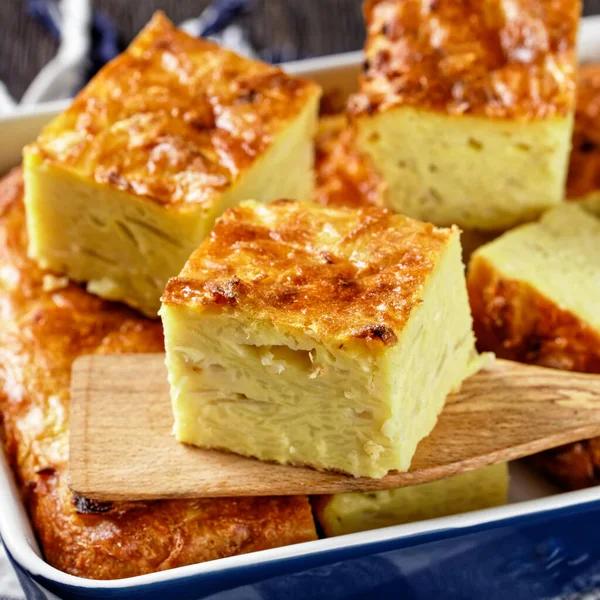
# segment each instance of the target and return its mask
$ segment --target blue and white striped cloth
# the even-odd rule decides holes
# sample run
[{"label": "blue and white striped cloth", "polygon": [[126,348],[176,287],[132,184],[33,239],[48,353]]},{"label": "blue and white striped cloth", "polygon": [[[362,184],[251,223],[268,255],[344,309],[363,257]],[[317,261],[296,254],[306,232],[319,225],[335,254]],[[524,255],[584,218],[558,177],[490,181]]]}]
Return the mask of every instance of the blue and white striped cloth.
[{"label": "blue and white striped cloth", "polygon": [[[27,4],[30,15],[43,25],[48,34],[59,41],[58,53],[40,72],[31,84],[18,104],[13,100],[4,84],[0,80],[0,116],[13,112],[20,106],[30,106],[38,103],[69,98],[85,85],[90,76],[120,52],[119,37],[117,27],[105,13],[92,9],[91,0],[28,0]],[[208,37],[244,55],[276,63],[300,58],[295,49],[287,47],[278,49],[270,48],[258,51],[252,47],[244,30],[239,24],[239,17],[252,8],[253,0],[214,0],[199,17],[190,19],[180,24],[181,28],[193,35]]]}]

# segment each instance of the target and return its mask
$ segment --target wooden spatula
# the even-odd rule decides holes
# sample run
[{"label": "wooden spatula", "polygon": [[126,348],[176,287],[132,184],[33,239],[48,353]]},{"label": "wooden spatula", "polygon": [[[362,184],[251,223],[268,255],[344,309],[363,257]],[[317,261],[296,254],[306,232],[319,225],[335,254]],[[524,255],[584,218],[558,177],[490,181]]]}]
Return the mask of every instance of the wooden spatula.
[{"label": "wooden spatula", "polygon": [[74,364],[71,393],[70,486],[79,495],[99,500],[146,500],[164,498],[319,494],[386,489],[422,483],[492,464],[525,456],[566,443],[600,435],[600,377],[528,366],[501,360],[464,382],[461,392],[450,397],[433,433],[421,442],[408,473],[392,473],[382,479],[355,478],[330,472],[267,463],[222,452],[203,450],[178,443],[172,435],[172,419],[164,356],[160,354],[98,355],[82,357]]}]

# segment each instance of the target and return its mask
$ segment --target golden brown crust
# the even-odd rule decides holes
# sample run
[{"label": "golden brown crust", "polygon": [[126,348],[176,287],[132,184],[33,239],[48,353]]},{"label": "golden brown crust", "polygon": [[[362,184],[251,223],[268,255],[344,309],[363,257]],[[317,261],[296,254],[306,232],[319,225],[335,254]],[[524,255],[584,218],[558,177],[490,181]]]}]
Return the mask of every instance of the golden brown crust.
[{"label": "golden brown crust", "polygon": [[101,579],[121,578],[316,539],[313,519],[307,497],[280,497],[182,500],[145,503],[118,504],[101,514],[78,514],[72,507],[72,496],[62,480],[47,476],[40,479],[37,492],[29,505],[38,535],[42,540],[47,560],[60,569],[80,576]]},{"label": "golden brown crust", "polygon": [[168,282],[162,300],[166,304],[192,305],[237,312],[260,322],[276,323],[278,328],[302,334],[308,332],[324,342],[340,346],[357,341],[379,349],[387,345],[393,345],[419,298],[425,282],[454,231],[439,228],[375,207],[363,207],[356,211],[340,208],[321,208],[309,203],[290,201],[278,201],[267,205],[245,203],[227,211],[218,221],[211,235],[191,257],[180,275]]},{"label": "golden brown crust", "polygon": [[504,277],[483,257],[474,257],[469,266],[467,284],[478,347],[480,351],[494,351],[498,357],[547,367],[591,373],[600,373],[600,337],[594,330],[568,311],[561,309],[526,283]]},{"label": "golden brown crust", "polygon": [[68,449],[68,394],[71,363],[80,354],[161,351],[163,343],[160,323],[145,319],[125,307],[101,300],[73,283],[60,290],[44,292],[43,273],[26,255],[27,240],[25,231],[21,172],[16,170],[0,183],[0,363],[0,413],[4,428],[6,450],[20,485],[47,560],[56,567],[79,576],[104,579],[125,577],[316,538],[314,525],[307,499],[303,497],[172,501],[99,505],[74,498],[67,488],[65,474]]},{"label": "golden brown crust", "polygon": [[596,64],[580,65],[578,76],[577,103],[567,183],[567,198],[578,198],[592,192],[600,189],[600,65]]},{"label": "golden brown crust", "polygon": [[384,184],[372,165],[368,157],[357,150],[354,144],[354,130],[348,127],[345,115],[337,115],[319,119],[319,128],[315,142],[315,169],[316,183],[314,201],[323,205],[356,207],[372,205],[384,206]]},{"label": "golden brown crust", "polygon": [[360,93],[352,97],[350,104],[351,115],[370,114],[401,105],[411,105],[425,109],[442,111],[452,115],[464,114],[513,119],[540,119],[570,114],[574,106],[575,84],[575,45],[581,3],[576,0],[519,0],[512,2],[491,0],[367,0],[364,9],[368,32],[365,67],[360,84]]},{"label": "golden brown crust", "polygon": [[320,91],[314,83],[286,75],[281,69],[241,57],[206,40],[192,37],[179,30],[161,13],[157,14],[126,51],[102,69],[75,99],[72,106],[51,123],[28,150],[39,153],[44,159],[97,182],[149,198],[163,205],[204,205],[237,180],[272,143],[276,137]]}]

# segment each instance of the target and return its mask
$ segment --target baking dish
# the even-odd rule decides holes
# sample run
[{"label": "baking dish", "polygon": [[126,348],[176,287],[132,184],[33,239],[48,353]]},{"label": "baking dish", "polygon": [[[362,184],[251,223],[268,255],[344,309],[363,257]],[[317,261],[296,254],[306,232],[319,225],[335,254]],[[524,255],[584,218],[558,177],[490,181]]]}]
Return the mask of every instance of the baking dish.
[{"label": "baking dish", "polygon": [[[455,597],[542,598],[571,592],[574,585],[586,590],[594,586],[594,563],[600,560],[600,549],[595,549],[594,524],[600,521],[600,488],[561,494],[520,464],[512,465],[511,503],[504,507],[269,550],[118,581],[92,581],[67,575],[49,566],[43,560],[3,455],[0,459],[0,534],[29,598],[216,598],[353,597],[399,595],[428,598],[437,595]],[[34,138],[42,125],[65,105],[57,103],[24,111],[1,121],[0,173],[19,163],[22,146]],[[343,96],[354,87],[361,60],[361,52],[292,63],[287,70],[317,80],[327,90]],[[600,56],[600,18],[585,19],[580,37],[580,59],[589,60]]]}]

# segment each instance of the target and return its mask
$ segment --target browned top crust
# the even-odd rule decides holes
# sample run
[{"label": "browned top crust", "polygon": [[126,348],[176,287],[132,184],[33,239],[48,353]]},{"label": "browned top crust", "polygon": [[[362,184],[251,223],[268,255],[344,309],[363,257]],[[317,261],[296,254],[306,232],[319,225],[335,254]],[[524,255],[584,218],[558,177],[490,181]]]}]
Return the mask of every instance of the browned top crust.
[{"label": "browned top crust", "polygon": [[580,65],[578,76],[577,97],[577,103],[567,184],[567,197],[576,198],[600,189],[600,64],[595,64]]},{"label": "browned top crust", "polygon": [[237,180],[273,142],[275,138],[320,91],[315,84],[286,74],[280,69],[260,62],[246,59],[209,41],[192,37],[179,30],[161,13],[157,13],[124,53],[104,67],[75,99],[71,107],[53,121],[29,149],[42,155],[46,160],[94,181],[149,198],[163,205],[206,204]]},{"label": "browned top crust", "polygon": [[316,535],[309,505],[306,497],[252,498],[107,504],[92,503],[72,496],[67,487],[66,476],[70,370],[73,361],[78,355],[96,353],[157,352],[163,348],[162,330],[159,323],[141,317],[126,307],[101,300],[74,284],[52,291],[44,291],[44,273],[28,258],[21,172],[17,169],[0,183],[0,419],[5,435],[5,449],[21,489],[46,558],[55,567],[78,576],[102,579],[121,578],[247,552],[314,539]]},{"label": "browned top crust", "polygon": [[320,118],[319,128],[315,142],[315,173],[316,183],[314,197],[315,202],[323,205],[356,207],[372,205],[384,206],[384,184],[380,176],[373,167],[369,157],[359,152],[355,145],[354,129],[349,128],[345,114]]},{"label": "browned top crust", "polygon": [[267,205],[248,202],[227,211],[218,221],[212,233],[191,257],[179,276],[169,281],[162,298],[164,303],[228,311],[239,314],[246,321],[269,323],[280,331],[311,335],[329,347],[348,348],[366,345],[373,350],[381,350],[395,344],[414,307],[419,301],[424,283],[456,230],[438,228],[376,207],[365,207],[355,210],[345,208],[321,207],[311,203],[281,200]]},{"label": "browned top crust", "polygon": [[566,115],[573,109],[575,90],[575,44],[581,6],[578,0],[385,0],[366,0],[364,10],[368,31],[365,62],[359,93],[352,97],[349,105],[351,115],[369,114],[402,105],[441,111],[454,115],[466,114],[509,119],[539,119]]}]

